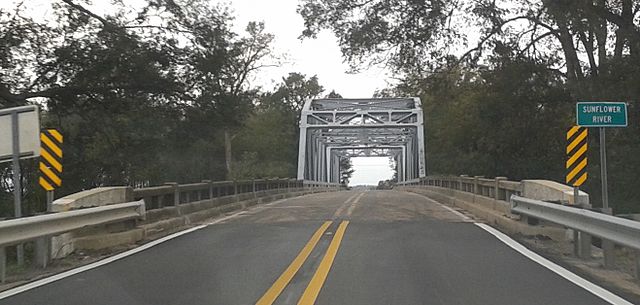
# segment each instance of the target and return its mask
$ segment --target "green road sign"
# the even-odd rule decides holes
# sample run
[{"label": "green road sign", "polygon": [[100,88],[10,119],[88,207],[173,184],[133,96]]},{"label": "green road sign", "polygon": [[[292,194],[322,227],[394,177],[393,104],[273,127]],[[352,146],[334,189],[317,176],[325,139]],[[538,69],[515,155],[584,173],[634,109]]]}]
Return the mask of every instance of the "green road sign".
[{"label": "green road sign", "polygon": [[623,102],[578,102],[576,105],[576,120],[578,126],[589,127],[627,127],[627,105]]}]

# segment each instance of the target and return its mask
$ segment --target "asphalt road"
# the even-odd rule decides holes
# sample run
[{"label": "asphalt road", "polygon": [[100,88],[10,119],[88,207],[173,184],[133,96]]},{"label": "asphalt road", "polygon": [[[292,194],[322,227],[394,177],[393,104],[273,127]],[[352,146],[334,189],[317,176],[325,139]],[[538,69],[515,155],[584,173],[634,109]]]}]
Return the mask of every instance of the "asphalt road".
[{"label": "asphalt road", "polygon": [[231,305],[236,304],[345,304],[349,305],[430,304],[546,304],[570,305],[609,304],[602,299],[520,254],[463,216],[418,195],[391,191],[369,191],[316,194],[255,207],[238,215],[116,261],[1,300],[0,304],[58,305],[117,304]]}]

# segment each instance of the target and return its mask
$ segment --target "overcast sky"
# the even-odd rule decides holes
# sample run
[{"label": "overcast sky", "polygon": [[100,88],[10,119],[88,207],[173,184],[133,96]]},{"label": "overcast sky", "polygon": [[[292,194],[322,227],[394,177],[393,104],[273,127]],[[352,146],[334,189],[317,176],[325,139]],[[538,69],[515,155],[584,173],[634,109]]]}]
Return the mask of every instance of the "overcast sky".
[{"label": "overcast sky", "polygon": [[[268,88],[273,87],[273,81],[279,82],[283,76],[290,72],[301,72],[309,76],[318,75],[320,82],[328,92],[334,90],[345,97],[354,98],[371,97],[376,89],[384,89],[387,85],[388,75],[381,69],[373,69],[357,74],[347,74],[348,65],[343,63],[340,50],[334,35],[329,32],[322,32],[317,39],[306,39],[302,41],[298,39],[303,29],[303,18],[295,12],[299,0],[258,1],[251,0],[234,0],[230,2],[235,11],[237,32],[243,31],[248,21],[264,21],[268,32],[275,34],[275,49],[277,53],[286,54],[288,59],[281,67],[267,69],[259,75],[258,83]],[[220,3],[229,3],[227,0]]]},{"label": "overcast sky", "polygon": [[[349,74],[345,72],[350,68],[343,62],[340,50],[334,35],[326,31],[319,34],[317,39],[306,39],[302,41],[298,39],[303,29],[303,18],[295,12],[299,0],[258,1],[252,0],[235,0],[230,3],[235,11],[237,31],[242,31],[249,21],[265,21],[266,30],[275,35],[275,51],[287,55],[288,61],[280,67],[267,69],[258,76],[257,82],[266,88],[270,88],[285,75],[290,72],[301,72],[309,76],[318,75],[319,81],[328,92],[335,90],[346,98],[364,98],[371,97],[375,90],[386,88],[391,77],[381,68],[373,68],[358,74]],[[378,181],[389,179],[394,175],[389,166],[389,159],[385,157],[366,157],[362,158],[353,158],[354,173],[349,185],[369,184],[377,185]]]}]

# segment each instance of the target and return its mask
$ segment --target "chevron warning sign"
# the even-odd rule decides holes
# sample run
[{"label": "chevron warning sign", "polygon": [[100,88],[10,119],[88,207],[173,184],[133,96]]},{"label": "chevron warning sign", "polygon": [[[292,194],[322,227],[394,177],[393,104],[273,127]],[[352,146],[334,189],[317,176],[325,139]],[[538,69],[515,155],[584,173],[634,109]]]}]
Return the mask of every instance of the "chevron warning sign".
[{"label": "chevron warning sign", "polygon": [[566,168],[567,172],[566,177],[566,184],[578,187],[582,185],[586,180],[588,176],[586,170],[587,163],[588,133],[588,128],[578,126],[574,126],[569,129],[566,135],[567,142],[566,153],[567,157],[566,164]]},{"label": "chevron warning sign", "polygon": [[39,165],[39,169],[41,173],[39,180],[39,184],[47,191],[52,191],[56,188],[62,185],[61,175],[62,173],[62,149],[63,137],[56,129],[48,129],[41,132],[40,136],[41,144],[41,157]]}]

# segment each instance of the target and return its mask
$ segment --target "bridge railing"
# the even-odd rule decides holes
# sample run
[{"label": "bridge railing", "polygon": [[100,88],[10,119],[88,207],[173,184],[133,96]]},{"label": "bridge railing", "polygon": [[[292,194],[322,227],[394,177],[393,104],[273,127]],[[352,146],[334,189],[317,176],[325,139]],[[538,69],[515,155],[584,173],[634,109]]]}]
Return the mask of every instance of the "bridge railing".
[{"label": "bridge railing", "polygon": [[147,210],[160,209],[167,206],[179,206],[177,205],[203,200],[249,193],[254,193],[258,196],[264,193],[275,193],[287,191],[294,189],[311,188],[336,188],[341,187],[337,184],[331,184],[327,183],[293,179],[283,179],[278,178],[274,179],[245,180],[239,181],[216,181],[216,182],[205,180],[199,183],[182,184],[172,183],[165,183],[165,185],[141,188],[133,190],[133,196],[135,200],[144,199],[147,205]]},{"label": "bridge railing", "polygon": [[[167,183],[163,185],[133,189],[127,186],[103,187],[83,191],[60,198],[53,202],[51,214],[0,221],[0,284],[6,280],[7,248],[19,243],[35,241],[33,258],[27,261],[45,268],[51,257],[60,258],[67,256],[78,248],[100,249],[118,245],[136,242],[151,236],[161,236],[195,222],[256,204],[310,193],[339,190],[342,185],[329,183],[292,179],[275,178],[237,181],[207,181],[185,184]],[[131,212],[134,206],[138,209],[135,213]]]},{"label": "bridge railing", "polygon": [[465,175],[460,176],[432,176],[398,183],[398,185],[405,186],[434,186],[448,188],[470,193],[508,202],[511,195],[521,195],[522,191],[522,183],[517,181],[510,181],[505,177],[497,177],[493,179],[488,179],[481,176],[470,177]]}]

